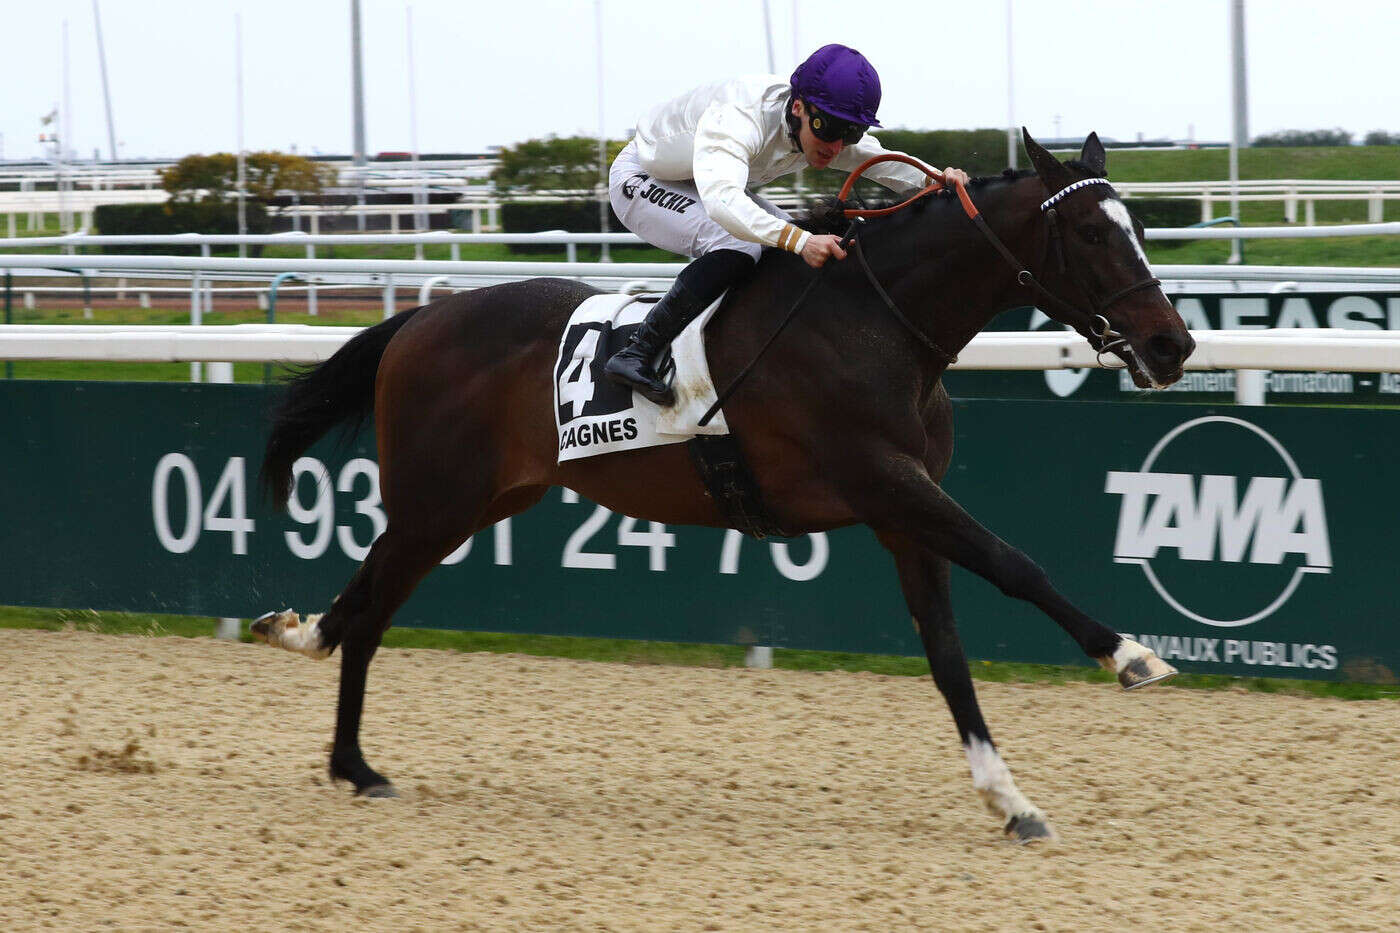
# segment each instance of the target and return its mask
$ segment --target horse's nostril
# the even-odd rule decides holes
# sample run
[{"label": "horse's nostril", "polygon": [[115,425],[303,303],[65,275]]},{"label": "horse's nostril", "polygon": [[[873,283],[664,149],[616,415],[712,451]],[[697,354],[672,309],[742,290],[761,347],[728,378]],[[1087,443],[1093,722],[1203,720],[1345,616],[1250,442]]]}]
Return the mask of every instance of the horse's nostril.
[{"label": "horse's nostril", "polygon": [[1151,337],[1147,342],[1147,351],[1150,357],[1156,361],[1167,363],[1176,363],[1183,359],[1194,345],[1194,341],[1186,334],[1184,340],[1172,334],[1158,334]]}]

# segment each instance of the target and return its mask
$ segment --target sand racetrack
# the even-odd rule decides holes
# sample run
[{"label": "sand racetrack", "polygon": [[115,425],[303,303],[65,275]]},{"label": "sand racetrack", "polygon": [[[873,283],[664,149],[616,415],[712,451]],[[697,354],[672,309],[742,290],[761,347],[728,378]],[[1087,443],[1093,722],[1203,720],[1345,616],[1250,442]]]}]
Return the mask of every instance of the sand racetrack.
[{"label": "sand racetrack", "polygon": [[1050,815],[1063,841],[1029,849],[1005,843],[974,795],[950,720],[930,681],[874,675],[672,668],[426,651],[383,650],[372,667],[363,744],[369,761],[397,783],[400,800],[359,801],[324,776],[338,668],[261,646],[196,640],[0,630],[0,789],[0,929],[414,929],[649,930],[836,929],[1394,929],[1400,917],[1400,705],[1174,689],[1126,695],[1107,685],[979,685],[985,713],[1023,790]]}]

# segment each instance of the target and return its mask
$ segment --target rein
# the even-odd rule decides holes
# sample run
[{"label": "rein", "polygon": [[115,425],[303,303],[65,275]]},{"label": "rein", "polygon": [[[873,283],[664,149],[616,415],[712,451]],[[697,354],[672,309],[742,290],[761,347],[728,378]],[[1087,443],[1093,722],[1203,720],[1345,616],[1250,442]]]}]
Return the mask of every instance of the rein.
[{"label": "rein", "polygon": [[[965,213],[987,240],[1014,270],[1019,284],[1032,289],[1054,306],[1074,316],[1087,319],[1089,329],[1098,342],[1096,349],[1101,367],[1114,368],[1103,362],[1103,354],[1118,349],[1132,351],[1125,336],[1113,329],[1104,312],[1116,302],[1136,292],[1161,285],[1159,279],[1149,278],[1123,288],[1101,301],[1095,301],[1076,267],[1074,271],[1079,287],[1094,307],[1094,313],[1090,314],[1062,299],[1042,285],[990,228],[962,184],[957,183],[955,190]],[[842,213],[848,218],[886,216],[946,187],[940,172],[911,157],[895,152],[869,158],[851,173],[838,194],[838,199],[845,201],[859,176],[879,162],[898,161],[923,170],[933,181],[907,200],[893,207],[876,210],[846,210]],[[1064,274],[1067,270],[1055,204],[1077,190],[1097,184],[1110,184],[1106,178],[1095,177],[1074,182],[1052,195],[1040,205],[1049,225],[1051,246],[1060,272]],[[941,350],[900,312],[880,286],[861,253],[860,258],[868,279],[896,317],[928,346],[955,363],[956,358]]]},{"label": "rein", "polygon": [[[843,251],[852,248],[869,283],[895,318],[946,365],[957,362],[957,356],[946,351],[904,314],[882,286],[867,260],[857,232],[866,219],[888,216],[946,188],[942,173],[911,157],[900,153],[887,153],[869,158],[850,173],[836,198],[844,203],[859,178],[871,167],[882,162],[903,162],[924,171],[930,183],[899,204],[881,209],[844,209],[842,215],[851,222],[839,245]],[[955,191],[966,215],[1015,272],[1018,284],[1032,289],[1055,306],[1088,321],[1089,330],[1098,343],[1096,349],[1101,367],[1112,368],[1103,362],[1103,353],[1121,349],[1132,352],[1127,339],[1113,328],[1103,312],[1116,302],[1135,292],[1160,285],[1157,278],[1145,279],[1116,292],[1101,302],[1096,302],[1076,269],[1075,274],[1081,289],[1094,307],[1094,314],[1089,314],[1052,293],[1039,282],[990,228],[962,184],[957,182]],[[771,336],[698,421],[698,426],[705,427],[747,376],[790,322],[829,267],[829,263],[822,266],[804,289]],[[1096,184],[1109,184],[1108,179],[1096,177],[1077,181],[1054,194],[1040,205],[1049,225],[1051,245],[1061,273],[1067,271],[1055,204],[1074,191]]]}]

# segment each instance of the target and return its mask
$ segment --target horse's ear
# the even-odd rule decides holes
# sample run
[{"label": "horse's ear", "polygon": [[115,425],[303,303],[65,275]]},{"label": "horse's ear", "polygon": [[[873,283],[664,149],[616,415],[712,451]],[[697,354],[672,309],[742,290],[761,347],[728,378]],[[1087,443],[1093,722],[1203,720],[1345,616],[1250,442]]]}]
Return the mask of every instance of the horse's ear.
[{"label": "horse's ear", "polygon": [[1055,193],[1074,181],[1069,170],[1035,140],[1023,125],[1023,141],[1030,160],[1048,193]]},{"label": "horse's ear", "polygon": [[1095,131],[1091,132],[1084,142],[1081,152],[1080,159],[1096,176],[1106,177],[1106,152]]}]

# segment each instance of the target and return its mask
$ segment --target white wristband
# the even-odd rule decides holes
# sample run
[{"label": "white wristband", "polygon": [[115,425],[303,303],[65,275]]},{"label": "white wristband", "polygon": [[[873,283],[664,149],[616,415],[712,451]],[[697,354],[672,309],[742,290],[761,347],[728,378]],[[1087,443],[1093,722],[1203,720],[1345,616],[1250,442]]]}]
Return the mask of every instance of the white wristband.
[{"label": "white wristband", "polygon": [[788,222],[782,229],[779,234],[776,245],[780,248],[791,252],[800,254],[810,237],[810,233]]}]

